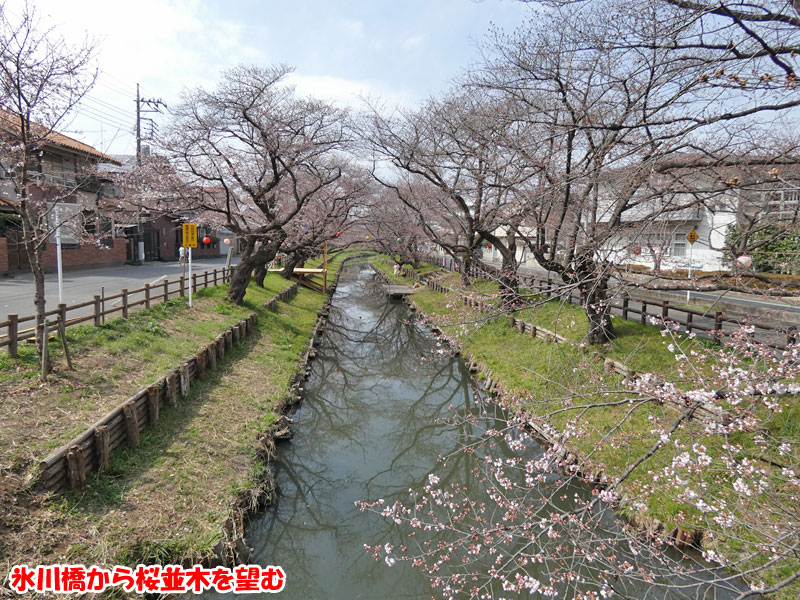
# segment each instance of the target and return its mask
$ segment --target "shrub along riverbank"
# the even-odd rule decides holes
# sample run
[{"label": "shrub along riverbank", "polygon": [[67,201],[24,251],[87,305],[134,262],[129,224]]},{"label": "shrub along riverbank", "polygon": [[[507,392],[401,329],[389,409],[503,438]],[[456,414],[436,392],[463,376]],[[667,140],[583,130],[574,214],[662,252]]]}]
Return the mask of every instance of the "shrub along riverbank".
[{"label": "shrub along riverbank", "polygon": [[[612,484],[655,446],[662,431],[667,431],[686,408],[666,402],[654,402],[632,391],[619,374],[605,372],[605,358],[611,358],[638,373],[651,373],[679,390],[702,389],[727,355],[721,346],[671,333],[662,336],[661,328],[613,318],[617,339],[600,347],[585,346],[586,318],[580,308],[526,293],[527,309],[513,312],[513,317],[560,334],[570,342],[552,343],[519,332],[499,303],[497,283],[485,280],[463,289],[457,274],[440,272],[436,280],[454,291],[441,294],[423,286],[413,295],[412,302],[471,358],[490,371],[501,399],[509,401],[515,409],[560,432],[576,428],[571,419],[578,419],[580,433],[565,442],[567,450],[577,455],[580,471],[598,476]],[[768,415],[760,409],[760,427],[755,431],[730,432],[723,435],[710,435],[700,419],[687,419],[665,445],[639,465],[618,488],[622,501],[618,510],[637,526],[659,531],[663,537],[686,535],[704,549],[719,551],[731,559],[747,557],[740,570],[765,564],[772,556],[758,545],[766,541],[757,534],[772,526],[794,529],[785,518],[797,518],[797,506],[789,489],[783,489],[786,457],[775,451],[777,443],[766,449],[760,440],[767,438],[796,447],[800,440],[800,407],[795,396],[782,397],[781,410]],[[757,494],[745,505],[734,485],[735,478],[717,467],[698,471],[683,481],[678,470],[672,478],[667,474],[681,455],[692,456],[699,453],[707,455],[714,466],[729,459],[740,465],[755,465],[772,487],[767,494]],[[719,512],[705,512],[686,498],[680,498],[688,486],[701,486],[705,497],[713,497],[738,514],[735,526],[722,526],[713,519]],[[797,567],[789,559],[758,575],[767,585],[784,579]],[[762,513],[775,520],[749,527],[751,502],[773,504]],[[387,263],[376,259],[373,264],[396,283],[413,284],[411,277],[395,276]],[[484,313],[463,303],[464,294],[494,307]],[[787,600],[797,596],[797,584],[782,589],[773,597]]]},{"label": "shrub along riverbank", "polygon": [[[292,283],[275,274],[267,275],[263,289],[251,284],[242,307],[225,303],[226,285],[198,293],[194,310],[178,300],[135,314],[129,321],[115,320],[99,328],[73,328],[68,333],[76,371],[67,371],[55,342],[51,342],[57,368],[44,387],[35,381],[36,365],[33,350],[25,350],[18,359],[0,358],[0,417],[3,421],[0,457],[2,473],[0,531],[0,571],[7,574],[12,564],[60,564],[135,565],[140,562],[183,562],[218,554],[220,540],[241,534],[242,513],[255,506],[264,492],[266,465],[257,458],[257,437],[275,422],[326,296],[301,288],[296,296],[270,313],[263,303]],[[254,333],[227,352],[214,371],[192,384],[190,394],[176,405],[162,407],[159,420],[144,431],[138,448],[113,453],[109,471],[89,474],[85,493],[48,497],[32,491],[38,461],[143,386],[151,383],[185,360],[225,328],[254,312],[258,315]],[[330,260],[330,283],[346,254],[339,253]]]}]

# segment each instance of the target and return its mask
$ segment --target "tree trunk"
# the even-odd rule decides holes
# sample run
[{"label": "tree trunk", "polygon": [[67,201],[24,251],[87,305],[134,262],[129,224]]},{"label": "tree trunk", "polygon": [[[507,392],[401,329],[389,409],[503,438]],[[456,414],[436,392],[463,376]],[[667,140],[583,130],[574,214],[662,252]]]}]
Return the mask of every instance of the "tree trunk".
[{"label": "tree trunk", "polygon": [[260,287],[264,288],[264,280],[267,274],[268,270],[268,263],[264,262],[260,262],[254,266],[253,271],[253,279],[256,284]]},{"label": "tree trunk", "polygon": [[38,233],[34,224],[36,220],[35,216],[30,215],[27,194],[23,191],[22,196],[21,217],[23,228],[23,241],[34,280],[34,298],[36,333],[36,346],[38,355],[42,357],[43,347],[46,342],[43,338],[43,330],[46,310],[45,279],[43,263],[44,244],[37,244]]},{"label": "tree trunk", "polygon": [[596,281],[590,281],[586,287],[580,286],[581,294],[583,298],[583,306],[588,319],[588,344],[603,344],[612,340],[615,336],[613,324],[611,320],[610,305],[607,298],[608,284],[608,276],[602,276]]},{"label": "tree trunk", "polygon": [[463,253],[457,260],[458,269],[461,276],[462,282],[465,287],[469,287],[471,284],[470,272],[473,262],[471,255],[468,253]]},{"label": "tree trunk", "polygon": [[519,281],[516,260],[516,245],[508,249],[500,247],[502,259],[502,264],[499,279],[499,285],[502,304],[504,307],[513,306],[519,303],[521,299],[519,292]]},{"label": "tree trunk", "polygon": [[[245,238],[245,243],[241,253],[240,261],[235,268],[232,275],[227,300],[236,304],[242,304],[253,270],[260,265],[266,265],[274,259],[286,235],[281,229],[268,235],[252,235]],[[262,241],[260,246],[256,251],[255,247],[256,241]]]},{"label": "tree trunk", "polygon": [[234,269],[231,278],[227,300],[235,304],[241,305],[245,296],[247,287],[249,285],[251,273],[255,262],[252,255],[245,257],[243,252],[239,262]]},{"label": "tree trunk", "polygon": [[234,268],[231,277],[227,299],[229,301],[236,304],[241,304],[245,295],[254,263],[252,255],[255,247],[255,236],[251,235],[244,237],[241,249],[239,262]]},{"label": "tree trunk", "polygon": [[295,254],[287,261],[281,274],[285,279],[291,279],[295,269],[298,265],[302,264],[305,260],[303,256],[299,254]]},{"label": "tree trunk", "polygon": [[35,286],[34,289],[34,301],[36,321],[36,342],[37,354],[41,357],[43,350],[43,345],[48,342],[43,339],[43,332],[46,308],[45,287],[45,282],[44,271],[41,265],[41,261],[37,259],[36,261],[31,261],[31,267]]}]

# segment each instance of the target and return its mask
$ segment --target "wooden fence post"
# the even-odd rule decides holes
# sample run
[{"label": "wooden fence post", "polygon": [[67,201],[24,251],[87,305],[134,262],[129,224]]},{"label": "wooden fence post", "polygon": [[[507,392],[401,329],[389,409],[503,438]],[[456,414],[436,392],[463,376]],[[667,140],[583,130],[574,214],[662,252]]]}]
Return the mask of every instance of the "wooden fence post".
[{"label": "wooden fence post", "polygon": [[181,297],[185,297],[186,293],[185,288],[185,276],[181,276],[180,279],[180,295]]},{"label": "wooden fence post", "polygon": [[640,318],[641,324],[646,324],[647,320],[647,302],[643,300],[641,302],[641,309]]},{"label": "wooden fence post", "polygon": [[688,334],[692,332],[692,325],[693,315],[692,313],[687,311],[686,324]]},{"label": "wooden fence post", "polygon": [[169,286],[169,280],[165,277],[163,285],[164,289],[164,300],[162,301],[166,302],[168,301],[169,293],[168,284]]},{"label": "wooden fence post", "polygon": [[192,283],[191,281],[193,295],[194,294],[196,294],[197,290],[197,273],[193,273],[192,276]]},{"label": "wooden fence post", "polygon": [[150,288],[150,283],[145,283],[145,308],[148,309],[150,308],[150,297],[151,293]]},{"label": "wooden fence post", "polygon": [[208,277],[208,272],[207,269],[204,273],[204,288],[207,288],[209,284]]},{"label": "wooden fence post", "polygon": [[101,327],[101,295],[94,295],[94,327]]},{"label": "wooden fence post", "polygon": [[128,319],[128,291],[126,287],[121,290],[122,296],[122,315],[124,319]]},{"label": "wooden fence post", "polygon": [[18,314],[9,314],[8,317],[9,323],[8,327],[9,345],[9,354],[15,358],[18,356],[18,320],[19,318]]},{"label": "wooden fence post", "polygon": [[105,321],[105,303],[104,286],[101,286],[101,312],[100,310],[102,322],[104,325]]},{"label": "wooden fence post", "polygon": [[723,322],[723,311],[716,311],[715,315],[714,330],[720,333],[715,334],[714,338],[718,341],[721,337]]},{"label": "wooden fence post", "polygon": [[64,303],[59,303],[58,305],[58,309],[59,313],[58,317],[65,328],[66,326],[66,321],[67,305]]},{"label": "wooden fence post", "polygon": [[204,352],[200,351],[195,356],[195,360],[196,374],[198,379],[203,379],[205,372],[205,359]]},{"label": "wooden fence post", "polygon": [[622,319],[628,319],[629,300],[629,296],[627,292],[623,292],[622,297]]},{"label": "wooden fence post", "polygon": [[666,322],[668,320],[669,308],[669,301],[665,300],[662,303],[662,310],[661,315],[662,317],[662,321]]},{"label": "wooden fence post", "polygon": [[213,342],[206,347],[205,353],[207,361],[207,365],[210,371],[216,370],[217,364],[217,355],[216,344]]},{"label": "wooden fence post", "polygon": [[213,281],[213,285],[216,286],[218,285],[217,278],[217,271],[216,267],[213,271],[213,275],[214,277]]},{"label": "wooden fence post", "polygon": [[180,380],[181,396],[185,398],[189,395],[191,382],[190,377],[190,372],[188,363],[181,364],[180,376]]}]

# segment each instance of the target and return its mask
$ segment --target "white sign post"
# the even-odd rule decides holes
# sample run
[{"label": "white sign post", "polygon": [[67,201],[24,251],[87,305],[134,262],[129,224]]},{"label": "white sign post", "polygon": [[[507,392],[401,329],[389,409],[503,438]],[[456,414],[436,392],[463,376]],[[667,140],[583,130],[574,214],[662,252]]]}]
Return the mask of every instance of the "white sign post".
[{"label": "white sign post", "polygon": [[192,270],[192,248],[190,247],[186,250],[188,250],[188,270],[189,276],[188,275],[189,288],[189,299],[188,304],[191,309],[193,305],[193,298],[192,291],[193,293]]},{"label": "white sign post", "polygon": [[197,224],[184,223],[182,227],[182,236],[183,246],[188,250],[189,276],[189,307],[192,308],[193,304],[193,299],[192,260],[192,248],[197,247]]},{"label": "white sign post", "polygon": [[63,279],[62,258],[61,235],[60,211],[56,210],[56,217],[58,220],[56,228],[56,240],[57,262],[58,285],[59,297],[59,303],[63,303]]}]

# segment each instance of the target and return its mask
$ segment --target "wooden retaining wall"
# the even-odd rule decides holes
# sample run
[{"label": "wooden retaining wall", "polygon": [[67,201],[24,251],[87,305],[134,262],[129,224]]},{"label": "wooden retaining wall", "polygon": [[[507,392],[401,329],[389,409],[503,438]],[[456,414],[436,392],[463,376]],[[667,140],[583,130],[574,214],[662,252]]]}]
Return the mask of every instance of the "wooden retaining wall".
[{"label": "wooden retaining wall", "polygon": [[191,382],[203,378],[205,373],[215,369],[219,361],[234,345],[252,333],[256,320],[255,313],[227,329],[193,356],[166,375],[136,393],[78,436],[52,453],[40,463],[40,471],[36,484],[37,490],[54,493],[85,489],[87,473],[109,469],[111,453],[124,446],[134,448],[138,446],[140,435],[148,425],[158,422],[161,406],[176,405],[178,401],[188,396]]},{"label": "wooden retaining wall", "polygon": [[297,295],[298,287],[298,283],[296,282],[291,285],[266,301],[264,305],[267,310],[274,312],[277,310],[278,302],[288,302]]}]

